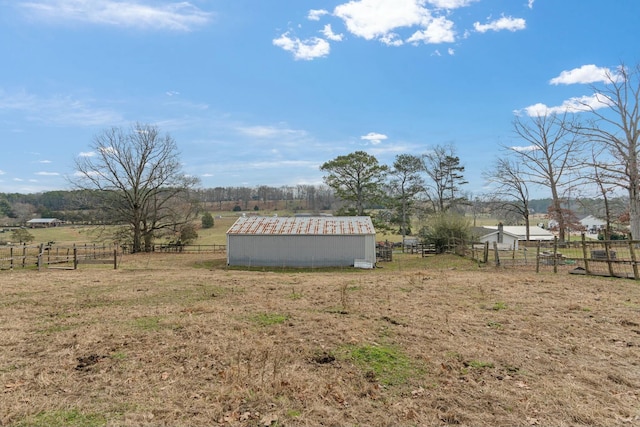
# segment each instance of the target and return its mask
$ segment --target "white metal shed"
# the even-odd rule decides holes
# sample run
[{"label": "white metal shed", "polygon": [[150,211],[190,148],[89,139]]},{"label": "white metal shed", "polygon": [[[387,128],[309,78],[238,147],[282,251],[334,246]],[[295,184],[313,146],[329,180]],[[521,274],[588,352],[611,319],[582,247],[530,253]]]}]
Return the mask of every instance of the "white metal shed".
[{"label": "white metal shed", "polygon": [[370,217],[336,217],[328,216],[308,217],[240,217],[227,231],[227,265],[258,266],[304,267],[317,267],[367,265],[374,267],[376,261],[375,230]]}]

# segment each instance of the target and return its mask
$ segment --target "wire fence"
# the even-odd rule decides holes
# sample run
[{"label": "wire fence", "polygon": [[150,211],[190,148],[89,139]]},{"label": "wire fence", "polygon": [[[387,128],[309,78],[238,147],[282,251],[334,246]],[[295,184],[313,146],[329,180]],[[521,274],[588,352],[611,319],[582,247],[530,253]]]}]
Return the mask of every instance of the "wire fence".
[{"label": "wire fence", "polygon": [[[124,245],[94,244],[77,244],[67,245],[50,242],[34,245],[0,246],[0,270],[56,268],[63,269],[77,269],[79,264],[107,264],[117,268],[118,261],[122,255],[132,253],[130,246]],[[225,245],[153,245],[148,252],[193,254],[208,253],[223,253],[227,250]]]},{"label": "wire fence", "polygon": [[586,240],[583,235],[582,240],[563,243],[558,242],[557,238],[550,242],[525,242],[508,249],[500,249],[499,244],[486,242],[471,242],[451,241],[447,251],[471,258],[482,264],[535,270],[536,272],[547,271],[592,275],[629,278],[640,280],[640,275],[637,257],[640,253],[640,241],[632,240]]}]

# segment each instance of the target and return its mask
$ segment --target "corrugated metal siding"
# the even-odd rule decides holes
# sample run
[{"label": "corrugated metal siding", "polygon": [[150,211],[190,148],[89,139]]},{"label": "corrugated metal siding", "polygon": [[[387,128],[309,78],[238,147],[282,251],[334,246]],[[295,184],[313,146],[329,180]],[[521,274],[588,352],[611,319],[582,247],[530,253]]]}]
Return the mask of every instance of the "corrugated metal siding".
[{"label": "corrugated metal siding", "polygon": [[262,217],[253,218],[239,218],[227,233],[227,261],[229,265],[300,267],[353,266],[355,259],[368,260],[373,266],[376,262],[375,245],[375,231],[369,217],[304,217],[288,218]]}]

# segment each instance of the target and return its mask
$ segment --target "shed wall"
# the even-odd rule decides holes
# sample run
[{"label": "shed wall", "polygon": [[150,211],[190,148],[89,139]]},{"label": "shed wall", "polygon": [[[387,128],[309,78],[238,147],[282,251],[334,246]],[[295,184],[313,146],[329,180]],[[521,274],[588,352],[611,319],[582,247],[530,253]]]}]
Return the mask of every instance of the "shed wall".
[{"label": "shed wall", "polygon": [[373,266],[376,262],[375,247],[375,235],[236,235],[228,234],[227,239],[227,261],[229,265],[263,266],[308,267],[353,266],[355,258],[369,261]]}]

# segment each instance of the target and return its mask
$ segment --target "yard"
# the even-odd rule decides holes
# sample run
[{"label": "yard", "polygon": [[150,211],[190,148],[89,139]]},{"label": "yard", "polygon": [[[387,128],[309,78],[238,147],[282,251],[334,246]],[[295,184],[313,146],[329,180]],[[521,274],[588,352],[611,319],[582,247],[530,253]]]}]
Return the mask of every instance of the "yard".
[{"label": "yard", "polygon": [[330,269],[316,271],[227,269],[222,255],[139,254],[123,256],[117,271],[107,266],[89,266],[76,270],[17,270],[0,272],[0,425],[95,426],[183,425],[188,426],[269,426],[422,425],[527,426],[640,425],[640,288],[637,281],[485,267],[448,255],[424,258],[399,254],[376,270]]}]

